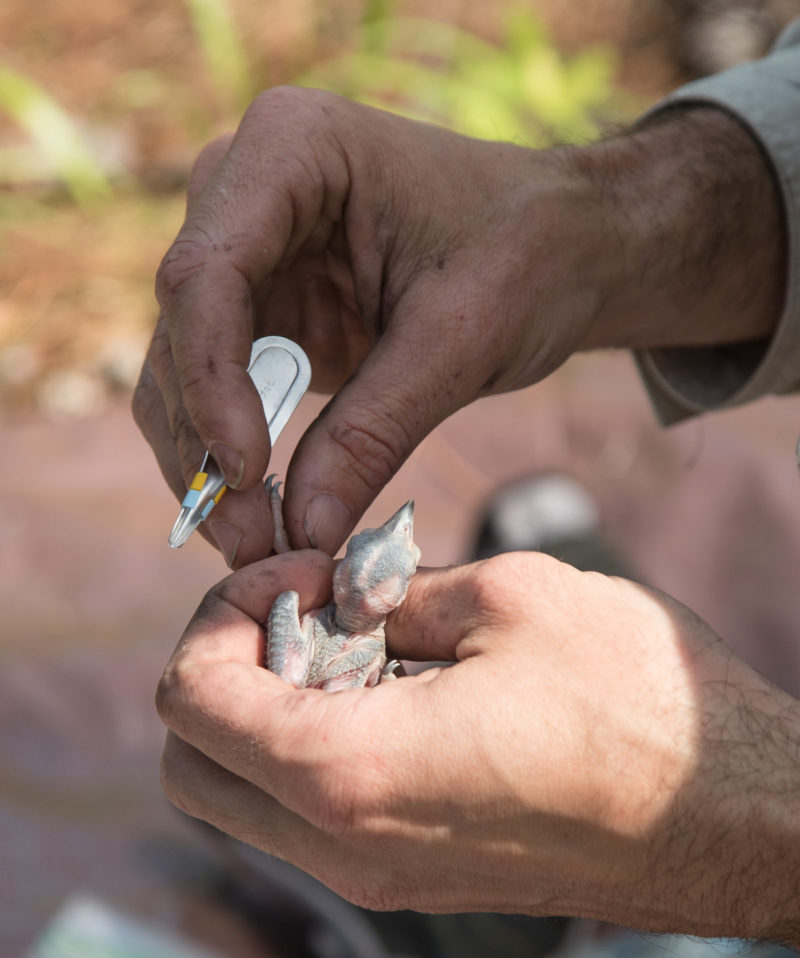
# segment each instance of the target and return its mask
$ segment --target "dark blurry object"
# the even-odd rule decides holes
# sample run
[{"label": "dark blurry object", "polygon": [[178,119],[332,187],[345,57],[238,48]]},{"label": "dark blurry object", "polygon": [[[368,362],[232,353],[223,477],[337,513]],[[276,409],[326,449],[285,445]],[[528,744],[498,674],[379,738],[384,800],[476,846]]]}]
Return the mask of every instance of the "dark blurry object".
[{"label": "dark blurry object", "polygon": [[592,496],[582,485],[570,476],[559,473],[545,473],[521,479],[498,490],[486,505],[480,520],[472,558],[485,559],[509,551],[537,551],[551,555],[583,571],[598,571],[605,574],[633,578],[627,564],[601,531],[599,512]]},{"label": "dark blurry object", "polygon": [[235,841],[202,822],[195,822],[207,840],[206,844],[225,876],[225,903],[235,906],[250,927],[259,931],[272,949],[285,958],[481,958],[490,954],[495,958],[550,958],[562,943],[569,921],[563,918],[541,919],[523,915],[481,914],[432,915],[410,911],[373,912],[353,906],[309,875],[286,863]]},{"label": "dark blurry object", "polygon": [[795,0],[704,0],[668,0],[678,23],[677,56],[683,69],[693,76],[704,76],[732,67],[742,62],[756,59],[765,54],[780,32],[793,19],[800,16],[800,2]]},{"label": "dark blurry object", "polygon": [[205,837],[205,849],[212,855],[224,883],[218,886],[218,892],[228,904],[236,909],[249,926],[261,935],[265,945],[284,958],[395,958],[385,947],[380,937],[370,923],[366,912],[348,903],[311,876],[290,865],[234,840],[201,821],[194,821],[199,833]]}]

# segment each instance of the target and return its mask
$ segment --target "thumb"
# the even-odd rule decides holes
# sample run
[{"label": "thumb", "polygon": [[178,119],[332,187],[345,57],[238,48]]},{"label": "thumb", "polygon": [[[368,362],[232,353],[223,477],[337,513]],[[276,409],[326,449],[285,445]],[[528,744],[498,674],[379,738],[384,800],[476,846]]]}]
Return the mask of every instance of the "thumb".
[{"label": "thumb", "polygon": [[448,373],[448,363],[431,351],[425,356],[424,347],[391,330],[385,332],[345,386],[336,394],[301,439],[288,470],[284,514],[290,539],[295,549],[310,546],[334,554],[362,514],[421,441],[440,422],[473,397],[461,395],[457,378]]},{"label": "thumb", "polygon": [[492,613],[480,599],[485,590],[480,587],[480,577],[486,578],[487,562],[440,569],[419,569],[411,579],[406,597],[401,604],[388,618],[386,624],[386,640],[392,656],[413,661],[455,661],[479,652],[478,645],[468,651],[460,643],[476,630],[487,623]]}]

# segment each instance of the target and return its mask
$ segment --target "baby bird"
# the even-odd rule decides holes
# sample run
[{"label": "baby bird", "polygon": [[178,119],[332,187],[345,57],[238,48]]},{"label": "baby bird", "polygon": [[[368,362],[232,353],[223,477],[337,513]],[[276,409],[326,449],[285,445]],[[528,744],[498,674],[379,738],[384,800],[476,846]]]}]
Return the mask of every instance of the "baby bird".
[{"label": "baby bird", "polygon": [[[297,688],[310,687],[331,691],[360,686],[372,687],[385,678],[393,678],[397,662],[386,663],[384,625],[387,615],[403,601],[421,554],[413,540],[413,521],[414,503],[410,500],[379,528],[365,530],[351,538],[347,545],[345,558],[338,564],[333,581],[333,600],[323,608],[312,610],[300,617],[297,592],[283,592],[274,601],[267,624],[267,668]],[[276,486],[267,480],[274,513],[280,514],[280,498]]]}]

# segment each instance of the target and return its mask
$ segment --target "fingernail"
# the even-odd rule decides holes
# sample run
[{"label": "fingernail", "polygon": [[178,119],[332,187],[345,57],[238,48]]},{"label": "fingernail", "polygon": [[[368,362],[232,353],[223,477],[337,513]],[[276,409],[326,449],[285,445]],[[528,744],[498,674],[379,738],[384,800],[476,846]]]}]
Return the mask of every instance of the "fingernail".
[{"label": "fingernail", "polygon": [[244,473],[244,462],[240,453],[220,441],[210,444],[209,451],[221,469],[228,486],[235,489],[241,483]]},{"label": "fingernail", "polygon": [[339,547],[354,523],[352,512],[337,496],[327,493],[321,493],[311,500],[306,510],[304,521],[304,530],[312,546],[333,555]]},{"label": "fingernail", "polygon": [[233,567],[243,534],[243,530],[236,525],[221,519],[209,519],[209,529],[214,537],[229,568]]}]

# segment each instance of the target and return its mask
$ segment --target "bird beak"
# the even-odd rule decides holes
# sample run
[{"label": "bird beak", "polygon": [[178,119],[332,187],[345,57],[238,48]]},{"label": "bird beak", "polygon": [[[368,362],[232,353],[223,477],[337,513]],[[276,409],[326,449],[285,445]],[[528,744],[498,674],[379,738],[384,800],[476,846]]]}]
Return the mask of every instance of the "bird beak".
[{"label": "bird beak", "polygon": [[410,500],[404,505],[397,512],[384,523],[383,528],[392,533],[406,535],[410,540],[413,536],[413,528],[414,500]]}]

